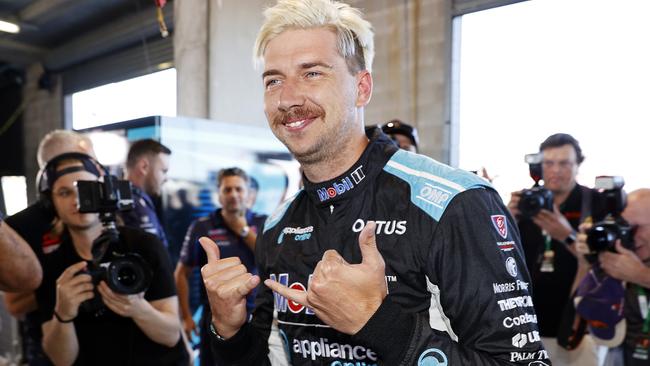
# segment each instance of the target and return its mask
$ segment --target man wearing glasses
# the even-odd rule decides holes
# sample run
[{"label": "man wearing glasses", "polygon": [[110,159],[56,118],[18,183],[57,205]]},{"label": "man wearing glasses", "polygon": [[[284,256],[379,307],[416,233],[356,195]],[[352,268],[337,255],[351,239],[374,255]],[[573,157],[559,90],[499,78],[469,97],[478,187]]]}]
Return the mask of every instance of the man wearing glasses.
[{"label": "man wearing glasses", "polygon": [[575,311],[570,300],[572,294],[580,280],[588,272],[588,264],[575,250],[576,235],[578,226],[583,219],[590,215],[591,197],[591,189],[577,184],[576,179],[578,168],[585,158],[577,140],[569,134],[559,133],[550,136],[541,144],[539,150],[542,155],[542,174],[545,188],[553,193],[553,211],[543,209],[530,218],[522,215],[518,207],[522,191],[513,192],[508,207],[517,221],[529,271],[532,277],[533,301],[542,340],[550,358],[554,364],[589,365],[597,365],[597,349],[591,338],[586,335],[579,344],[571,344],[568,340],[574,335],[572,330]]}]

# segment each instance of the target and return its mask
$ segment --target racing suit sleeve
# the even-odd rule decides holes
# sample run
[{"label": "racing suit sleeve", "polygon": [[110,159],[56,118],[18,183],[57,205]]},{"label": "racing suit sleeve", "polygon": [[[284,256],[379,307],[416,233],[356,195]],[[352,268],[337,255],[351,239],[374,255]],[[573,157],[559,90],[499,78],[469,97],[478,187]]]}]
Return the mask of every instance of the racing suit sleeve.
[{"label": "racing suit sleeve", "polygon": [[[423,270],[431,297],[431,305],[428,312],[408,313],[388,296],[366,325],[354,337],[373,348],[384,365],[415,365],[428,364],[427,359],[435,358],[438,364],[461,365],[529,365],[533,360],[535,365],[550,365],[537,332],[536,319],[528,287],[530,280],[526,267],[516,225],[496,192],[490,189],[480,188],[465,191],[455,196],[441,217],[433,232],[433,238],[419,237],[431,244],[422,246]],[[430,235],[431,231],[421,230],[424,235]]]}]

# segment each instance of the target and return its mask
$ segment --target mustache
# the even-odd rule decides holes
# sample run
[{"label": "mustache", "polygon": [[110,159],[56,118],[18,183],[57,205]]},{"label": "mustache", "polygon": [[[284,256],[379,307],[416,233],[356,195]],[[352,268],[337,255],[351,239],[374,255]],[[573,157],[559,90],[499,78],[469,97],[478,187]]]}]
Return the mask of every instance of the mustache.
[{"label": "mustache", "polygon": [[288,123],[288,121],[293,120],[293,121],[298,120],[309,118],[317,116],[323,116],[326,114],[322,108],[315,106],[304,106],[302,107],[294,107],[286,111],[278,111],[273,117],[273,122],[275,125]]}]

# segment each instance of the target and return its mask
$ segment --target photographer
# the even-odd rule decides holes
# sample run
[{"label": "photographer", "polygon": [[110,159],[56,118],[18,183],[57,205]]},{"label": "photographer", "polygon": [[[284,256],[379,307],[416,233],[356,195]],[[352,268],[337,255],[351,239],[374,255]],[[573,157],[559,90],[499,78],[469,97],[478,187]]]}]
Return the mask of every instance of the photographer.
[{"label": "photographer", "polygon": [[[648,296],[650,292],[650,189],[640,189],[630,193],[627,197],[627,205],[621,215],[633,229],[634,251],[624,248],[619,239],[616,243],[616,252],[608,251],[602,251],[598,256],[598,262],[605,273],[613,278],[627,282],[626,288],[623,314],[626,324],[626,332],[624,341],[621,347],[610,349],[605,365],[609,366],[620,365],[632,366],[637,365],[647,365],[650,335],[650,321],[648,317]],[[593,225],[586,223],[580,226],[581,232],[578,236],[577,248],[579,253],[586,254],[590,252],[587,242],[587,232]]]},{"label": "photographer", "polygon": [[573,323],[573,316],[563,316],[566,306],[572,306],[570,302],[572,292],[588,270],[587,261],[578,261],[574,246],[576,231],[582,218],[589,215],[592,190],[576,183],[579,165],[585,160],[578,141],[570,135],[560,133],[549,136],[540,146],[539,150],[542,155],[541,174],[544,181],[544,188],[552,193],[552,210],[543,209],[531,216],[526,215],[521,210],[520,204],[523,191],[513,192],[508,207],[517,220],[528,267],[532,277],[533,293],[533,301],[543,342],[552,361],[557,364],[593,365],[597,364],[596,346],[587,335],[578,348],[569,351],[558,344],[558,336],[569,331]]},{"label": "photographer", "polygon": [[[137,253],[151,268],[152,278],[150,286],[143,292],[129,295],[119,294],[109,288],[106,280],[96,283],[88,271],[96,254],[94,241],[103,234],[98,214],[80,213],[78,208],[77,187],[78,181],[97,181],[100,174],[94,160],[81,154],[64,154],[51,160],[44,169],[47,186],[42,194],[49,198],[57,216],[65,226],[59,249],[43,258],[43,283],[37,291],[37,300],[43,324],[43,348],[50,359],[58,365],[181,365],[186,363],[186,355],[180,339],[180,327],[177,302],[169,259],[160,241],[154,236],[139,230],[124,228],[119,228],[119,241],[110,241],[102,259],[116,262],[124,252],[119,249],[126,246],[129,253]],[[99,269],[109,262],[101,261]]]}]

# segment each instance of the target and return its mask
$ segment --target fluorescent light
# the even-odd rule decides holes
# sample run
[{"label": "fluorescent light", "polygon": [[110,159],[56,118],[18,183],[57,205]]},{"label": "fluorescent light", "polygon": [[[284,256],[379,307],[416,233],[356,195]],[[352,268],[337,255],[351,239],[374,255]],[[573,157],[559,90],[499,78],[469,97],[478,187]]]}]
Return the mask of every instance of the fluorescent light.
[{"label": "fluorescent light", "polygon": [[16,24],[9,22],[1,20],[0,21],[0,31],[2,31],[10,33],[16,33],[20,32],[20,27]]}]

